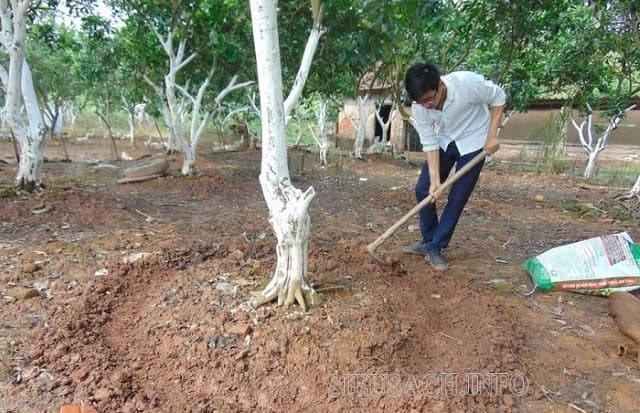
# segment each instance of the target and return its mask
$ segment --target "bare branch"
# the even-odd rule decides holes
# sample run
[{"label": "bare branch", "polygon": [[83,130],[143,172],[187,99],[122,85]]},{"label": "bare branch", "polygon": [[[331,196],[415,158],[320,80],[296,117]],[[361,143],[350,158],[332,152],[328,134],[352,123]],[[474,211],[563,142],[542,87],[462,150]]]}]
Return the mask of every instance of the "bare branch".
[{"label": "bare branch", "polygon": [[234,75],[228,85],[219,93],[215,99],[215,106],[219,106],[223,100],[227,95],[235,90],[246,87],[254,83],[254,81],[247,81],[236,85],[238,75]]},{"label": "bare branch", "polygon": [[319,27],[314,27],[310,33],[305,48],[299,69],[290,92],[284,103],[284,111],[285,119],[288,120],[291,112],[298,102],[307,79],[312,61],[320,39],[326,32],[326,29]]}]

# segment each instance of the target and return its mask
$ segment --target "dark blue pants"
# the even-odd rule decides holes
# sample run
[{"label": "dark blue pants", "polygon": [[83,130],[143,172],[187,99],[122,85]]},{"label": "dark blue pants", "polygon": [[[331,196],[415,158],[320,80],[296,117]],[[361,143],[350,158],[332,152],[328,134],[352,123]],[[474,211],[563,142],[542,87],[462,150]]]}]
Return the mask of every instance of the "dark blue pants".
[{"label": "dark blue pants", "polygon": [[[468,200],[477,182],[484,163],[480,162],[453,184],[449,191],[447,202],[439,220],[435,203],[429,204],[419,212],[420,226],[424,243],[429,251],[439,251],[449,245],[459,219]],[[440,149],[440,177],[442,183],[446,179],[455,163],[457,171],[479,154],[481,150],[461,156],[454,141],[448,145],[446,152]],[[430,179],[427,162],[424,162],[415,190],[418,203],[429,195]]]}]

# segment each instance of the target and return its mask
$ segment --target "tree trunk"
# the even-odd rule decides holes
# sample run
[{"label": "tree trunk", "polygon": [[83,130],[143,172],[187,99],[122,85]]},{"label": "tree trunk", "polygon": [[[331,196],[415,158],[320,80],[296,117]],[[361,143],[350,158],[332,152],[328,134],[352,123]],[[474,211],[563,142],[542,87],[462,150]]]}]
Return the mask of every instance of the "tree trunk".
[{"label": "tree trunk", "polygon": [[176,153],[183,152],[186,145],[183,133],[183,126],[181,110],[178,105],[176,95],[175,84],[171,78],[171,76],[167,76],[166,83],[167,81],[166,88],[167,110],[166,114],[169,130],[170,131],[167,144],[168,153]]},{"label": "tree trunk", "polygon": [[[42,187],[41,175],[46,137],[46,128],[36,96],[31,70],[25,59],[26,29],[26,14],[30,1],[22,2],[11,2],[11,10],[7,9],[7,5],[4,1],[1,8],[2,30],[0,37],[0,42],[9,56],[9,66],[5,99],[4,113],[8,126],[20,147],[21,153],[16,183],[17,188],[31,191]],[[21,108],[23,104],[26,112],[27,125],[23,119],[21,112]]]},{"label": "tree trunk", "polygon": [[196,158],[195,160],[196,155],[195,150],[190,145],[185,148],[184,155],[183,163],[182,167],[181,172],[183,176],[193,176],[197,173],[196,166]]},{"label": "tree trunk", "polygon": [[640,196],[640,176],[639,174],[634,184],[627,195],[628,199],[629,198],[633,196]]},{"label": "tree trunk", "polygon": [[157,27],[150,27],[153,31],[163,48],[169,59],[169,64],[168,71],[164,78],[164,96],[162,89],[149,79],[145,77],[145,79],[152,87],[156,93],[165,103],[163,110],[164,119],[170,131],[167,144],[167,153],[184,152],[186,145],[185,139],[183,135],[183,128],[185,116],[184,99],[179,103],[176,94],[176,90],[177,86],[176,81],[178,72],[194,59],[197,54],[193,53],[186,57],[185,56],[186,39],[181,39],[178,43],[178,47],[174,49],[175,27],[171,27],[167,29],[166,38],[161,35]]},{"label": "tree trunk", "polygon": [[262,133],[262,158],[260,182],[270,214],[270,218],[277,241],[277,262],[274,276],[265,289],[257,295],[253,303],[256,306],[269,302],[277,298],[278,305],[290,306],[295,300],[305,312],[308,305],[316,303],[318,296],[307,280],[308,241],[310,229],[309,205],[315,193],[312,187],[303,193],[291,184],[287,163],[287,150],[285,134],[285,116],[277,24],[277,0],[250,0],[253,33],[256,55],[261,107]]},{"label": "tree trunk", "polygon": [[319,149],[319,158],[321,166],[327,166],[327,154],[329,145],[329,141],[327,131],[326,112],[327,114],[327,102],[322,101],[315,112],[317,120],[318,136],[316,136],[315,132],[311,128],[311,132],[318,145]]},{"label": "tree trunk", "polygon": [[361,159],[366,135],[366,127],[368,115],[366,105],[368,98],[368,94],[363,97],[358,97],[358,109],[359,117],[357,129],[356,134],[356,138],[354,144],[354,157]]},{"label": "tree trunk", "polygon": [[112,127],[110,122],[108,118],[108,114],[100,112],[101,111],[96,110],[96,114],[102,121],[107,129],[108,133],[108,137],[112,145],[112,149],[115,159],[119,161],[121,160],[115,140]]},{"label": "tree trunk", "polygon": [[136,133],[135,120],[135,116],[133,113],[129,112],[127,114],[127,120],[129,128],[129,131],[127,135],[130,141],[130,145],[133,147],[137,146],[136,145],[135,140]]},{"label": "tree trunk", "polygon": [[597,163],[597,160],[599,153],[598,151],[593,151],[588,154],[588,158],[587,165],[585,169],[583,177],[587,179],[592,179],[595,175]]},{"label": "tree trunk", "polygon": [[123,108],[127,114],[127,123],[129,128],[129,132],[127,133],[127,137],[130,141],[130,145],[134,147],[136,146],[135,142],[136,132],[136,104],[128,102],[124,95],[121,95],[121,99],[123,104]]},{"label": "tree trunk", "polygon": [[[592,123],[593,113],[590,106],[587,105],[589,112],[585,119],[579,125],[573,118],[571,120],[578,134],[579,139],[588,156],[587,165],[583,175],[585,179],[592,179],[595,175],[597,160],[600,152],[604,150],[611,132],[617,128],[620,122],[628,111],[633,109],[637,105],[633,104],[624,110],[620,110],[617,114],[610,118],[606,129],[597,140],[594,139],[592,127]],[[585,135],[586,128],[586,137]]]},{"label": "tree trunk", "polygon": [[21,149],[22,153],[20,159],[18,174],[16,179],[17,187],[29,191],[40,189],[44,186],[42,182],[42,167],[44,159],[44,149],[46,140],[47,132],[41,112],[39,108],[32,77],[31,71],[27,62],[24,61],[22,67],[21,85],[22,95],[27,114],[28,123],[28,127],[21,127],[28,135],[22,139],[17,139],[21,144]]},{"label": "tree trunk", "polygon": [[209,110],[204,109],[203,101],[205,98],[205,93],[208,87],[214,72],[212,67],[209,75],[201,85],[196,96],[192,97],[186,89],[181,88],[183,94],[191,100],[191,124],[189,132],[189,141],[184,143],[184,159],[183,163],[182,174],[186,176],[192,176],[196,174],[196,167],[195,167],[198,144],[209,121],[213,115],[213,111],[217,111],[225,97],[234,90],[245,87],[253,83],[253,81],[237,84],[237,75],[232,78],[228,86],[219,93],[215,100],[213,109]]},{"label": "tree trunk", "polygon": [[[43,161],[43,146],[29,140],[26,144],[21,144],[21,153],[17,177],[16,178],[16,187],[24,191],[32,192],[43,187],[41,176]],[[43,135],[39,142],[44,142],[44,137]]]}]

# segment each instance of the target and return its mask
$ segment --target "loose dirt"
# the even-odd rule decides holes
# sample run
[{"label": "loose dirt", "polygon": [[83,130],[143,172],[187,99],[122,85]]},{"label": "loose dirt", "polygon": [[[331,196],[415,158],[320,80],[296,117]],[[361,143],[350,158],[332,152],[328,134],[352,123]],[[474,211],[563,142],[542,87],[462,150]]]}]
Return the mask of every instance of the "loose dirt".
[{"label": "loose dirt", "polygon": [[[63,404],[90,404],[100,412],[243,412],[247,411],[462,412],[637,412],[640,371],[637,361],[617,354],[619,346],[632,344],[616,327],[604,298],[557,292],[522,295],[533,287],[521,264],[525,259],[557,245],[624,230],[637,240],[640,234],[633,224],[608,218],[581,218],[566,205],[595,202],[619,194],[621,189],[594,186],[565,176],[541,175],[488,165],[445,254],[452,266],[446,273],[435,273],[421,257],[401,255],[402,246],[418,239],[414,218],[377,251],[382,258],[397,264],[387,268],[374,260],[364,249],[415,204],[413,188],[419,169],[417,165],[377,155],[364,161],[335,157],[327,168],[319,168],[313,154],[292,150],[289,169],[297,188],[315,187],[317,194],[311,205],[312,233],[309,248],[309,279],[323,295],[324,303],[303,314],[297,307],[285,309],[272,305],[252,309],[247,302],[270,278],[275,265],[275,240],[258,180],[261,152],[209,153],[203,148],[197,164],[201,173],[193,178],[179,177],[180,157],[169,158],[172,169],[167,177],[124,185],[115,183],[131,161],[112,161],[107,141],[91,140],[70,143],[71,162],[62,162],[61,147],[50,142],[44,168],[45,192],[0,198],[0,412],[57,412]],[[0,142],[0,187],[11,188],[16,172],[10,142]],[[135,158],[152,152],[147,149],[125,148]]]}]

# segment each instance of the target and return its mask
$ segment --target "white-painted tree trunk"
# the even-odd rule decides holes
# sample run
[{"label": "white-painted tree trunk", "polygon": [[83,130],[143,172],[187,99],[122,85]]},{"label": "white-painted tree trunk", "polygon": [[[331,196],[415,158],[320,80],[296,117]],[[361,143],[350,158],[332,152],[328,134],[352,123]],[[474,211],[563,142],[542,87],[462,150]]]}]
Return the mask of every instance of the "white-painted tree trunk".
[{"label": "white-painted tree trunk", "polygon": [[136,105],[132,103],[128,102],[124,95],[121,95],[121,99],[123,104],[123,108],[127,114],[127,122],[129,129],[129,131],[126,136],[129,139],[132,146],[135,146],[136,126],[136,116],[135,109]]},{"label": "white-painted tree trunk", "polygon": [[[26,112],[28,125],[15,128],[11,127],[14,134],[20,144],[21,152],[19,167],[16,182],[17,187],[29,190],[42,188],[43,184],[42,179],[42,169],[44,158],[44,150],[46,141],[47,131],[39,106],[32,77],[32,74],[28,64],[25,59],[22,66],[21,84],[22,98]],[[24,121],[20,118],[16,118],[16,121],[24,125]],[[21,132],[26,132],[26,135],[20,136]]]},{"label": "white-painted tree trunk", "polygon": [[183,160],[182,172],[183,176],[192,176],[196,174],[196,166],[197,145],[204,129],[211,117],[211,111],[205,111],[202,114],[202,100],[205,92],[210,82],[213,72],[213,68],[198,90],[196,97],[191,96],[186,89],[180,88],[183,94],[186,98],[190,99],[192,104],[190,134],[190,138],[189,142],[183,142],[184,159]]},{"label": "white-painted tree trunk", "polygon": [[[587,154],[587,165],[584,172],[583,177],[587,179],[592,179],[595,175],[598,157],[601,151],[605,149],[607,141],[612,131],[617,128],[627,111],[633,109],[636,105],[634,104],[612,117],[609,121],[606,129],[600,137],[596,140],[593,135],[592,122],[593,112],[588,105],[589,112],[586,118],[579,124],[573,119],[571,120],[573,125],[577,132],[581,143]],[[586,137],[585,135],[586,128]]]},{"label": "white-painted tree trunk", "polygon": [[390,147],[394,154],[393,144],[388,140],[390,126],[397,113],[395,109],[395,103],[390,111],[389,116],[386,122],[385,122],[380,113],[382,106],[382,101],[376,105],[375,117],[377,121],[381,128],[382,134],[381,136],[376,136],[372,145],[368,148],[367,153],[382,153]]},{"label": "white-painted tree trunk", "polygon": [[639,174],[634,184],[627,195],[624,197],[630,198],[635,196],[636,197],[640,197],[640,176]]},{"label": "white-painted tree trunk", "polygon": [[301,141],[304,135],[304,124],[303,119],[300,113],[296,111],[297,129],[297,134],[296,139],[294,145],[295,148],[299,148],[300,146]]},{"label": "white-painted tree trunk", "polygon": [[260,181],[264,196],[269,210],[270,218],[277,241],[276,251],[277,255],[276,269],[273,277],[264,290],[256,295],[253,305],[257,306],[277,299],[278,304],[288,306],[296,302],[306,311],[307,306],[316,302],[318,296],[307,280],[308,241],[310,232],[310,217],[308,213],[308,207],[316,192],[312,187],[303,192],[291,184],[287,163],[287,148],[285,132],[285,109],[283,94],[280,53],[277,26],[277,0],[250,0],[251,15],[259,84],[262,128],[262,159]]},{"label": "white-painted tree trunk", "polygon": [[75,126],[79,111],[76,109],[72,103],[67,102],[63,105],[62,112],[63,116],[66,121],[68,126],[73,128]]},{"label": "white-painted tree trunk", "polygon": [[184,96],[191,100],[191,122],[189,134],[189,141],[185,143],[184,162],[183,160],[182,175],[189,176],[195,175],[196,171],[195,167],[197,151],[197,146],[206,127],[211,118],[213,113],[218,110],[222,102],[227,95],[236,89],[243,88],[255,82],[251,81],[245,82],[237,84],[238,75],[235,75],[225,89],[219,93],[214,102],[213,109],[207,110],[203,110],[203,101],[204,95],[213,74],[213,68],[207,77],[200,87],[196,96],[191,96],[187,90],[183,88],[180,89]]},{"label": "white-painted tree trunk", "polygon": [[145,78],[166,105],[163,109],[165,121],[169,130],[169,135],[167,145],[167,151],[185,153],[186,142],[183,133],[183,127],[185,116],[184,100],[179,100],[176,93],[177,87],[176,80],[178,72],[182,69],[194,59],[196,55],[195,52],[185,57],[186,39],[182,38],[175,49],[174,42],[175,33],[173,27],[167,30],[166,36],[161,35],[157,28],[151,27],[158,40],[162,46],[169,59],[168,70],[164,78],[164,90],[158,86],[152,81],[146,77]]},{"label": "white-painted tree trunk", "polygon": [[[4,76],[6,76],[5,92],[5,105],[3,109],[3,116],[20,147],[20,159],[16,181],[17,188],[29,190],[38,189],[42,187],[41,175],[46,137],[46,128],[40,108],[37,100],[31,71],[25,59],[26,29],[26,15],[30,4],[30,0],[15,0],[10,2],[11,8],[6,0],[0,0],[0,43],[9,56],[8,70],[4,69]],[[26,112],[26,124],[21,112],[23,106]]]},{"label": "white-painted tree trunk", "polygon": [[354,121],[349,117],[347,117],[350,121],[352,125],[356,130],[356,138],[354,142],[354,157],[361,159],[366,135],[366,125],[369,114],[367,110],[366,105],[368,98],[368,93],[363,97],[358,96],[358,108],[359,118],[357,126]]},{"label": "white-painted tree trunk", "polygon": [[132,112],[127,112],[127,122],[129,130],[126,136],[129,140],[131,146],[135,146],[136,128],[135,120],[135,116]]},{"label": "white-painted tree trunk", "polygon": [[602,149],[598,150],[595,150],[591,152],[588,152],[587,160],[587,164],[583,176],[584,178],[589,179],[595,177],[596,173],[597,162],[599,154]]},{"label": "white-painted tree trunk", "polygon": [[315,132],[310,126],[311,133],[319,147],[320,166],[327,166],[327,154],[329,146],[329,141],[327,131],[326,112],[327,114],[327,102],[323,101],[315,111],[317,122],[318,136]]},{"label": "white-painted tree trunk", "polygon": [[[209,110],[203,110],[203,99],[214,72],[213,68],[198,89],[196,96],[192,96],[186,88],[176,84],[177,73],[195,58],[195,52],[185,58],[186,39],[181,39],[176,49],[174,43],[175,33],[173,29],[168,30],[166,37],[162,36],[156,28],[152,28],[169,59],[169,69],[164,80],[164,96],[161,96],[166,103],[164,117],[170,131],[167,147],[169,152],[177,151],[182,152],[184,156],[182,170],[182,175],[189,176],[196,174],[196,165],[197,145],[207,124],[211,119],[213,111],[218,109],[222,101],[230,92],[249,85],[254,82],[247,82],[236,84],[238,76],[234,76],[228,86],[221,92],[215,100],[214,108]],[[185,100],[190,101],[190,113],[191,121],[188,141],[184,135],[184,124],[188,114],[188,110]],[[157,93],[161,95],[161,89],[151,81],[147,79]],[[180,91],[182,96],[179,102],[176,91]]]},{"label": "white-painted tree trunk", "polygon": [[153,82],[152,80],[145,75],[143,75],[143,79],[147,82],[154,91],[156,95],[161,103],[161,112],[163,121],[169,130],[169,135],[164,145],[168,153],[176,151],[175,147],[177,146],[176,142],[177,140],[175,137],[171,138],[174,133],[174,129],[172,126],[171,111],[170,111],[164,94],[164,90]]},{"label": "white-painted tree trunk", "polygon": [[177,52],[173,47],[173,42],[174,34],[173,30],[168,30],[167,37],[163,40],[158,34],[158,38],[169,58],[169,71],[165,76],[164,89],[170,123],[169,126],[170,131],[168,143],[168,150],[171,152],[180,152],[184,153],[186,149],[186,144],[183,132],[185,115],[184,111],[184,102],[181,98],[180,102],[176,95],[176,78],[179,71],[195,58],[195,52],[185,58],[184,52],[187,41],[183,38],[179,43]]},{"label": "white-painted tree trunk", "polygon": [[395,109],[395,103],[390,110],[390,114],[386,122],[385,122],[380,113],[382,107],[382,103],[377,105],[377,109],[375,113],[376,118],[381,127],[382,135],[379,142],[385,145],[388,143],[389,128],[393,120],[397,116],[397,112]]}]

